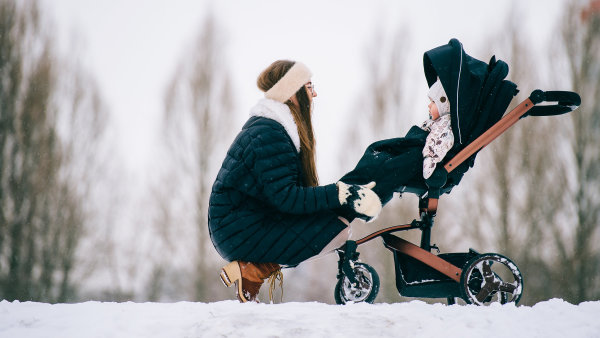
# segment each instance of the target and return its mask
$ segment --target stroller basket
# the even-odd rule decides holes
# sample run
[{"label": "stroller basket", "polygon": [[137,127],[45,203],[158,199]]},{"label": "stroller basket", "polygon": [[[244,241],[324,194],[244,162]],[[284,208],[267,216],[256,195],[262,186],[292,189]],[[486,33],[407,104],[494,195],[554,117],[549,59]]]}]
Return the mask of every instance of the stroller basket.
[{"label": "stroller basket", "polygon": [[[439,271],[412,257],[396,249],[393,245],[394,241],[398,240],[398,237],[390,234],[386,234],[382,236],[385,247],[392,251],[394,259],[396,282],[396,286],[400,294],[409,297],[423,297],[424,295],[429,298],[462,297],[460,286],[455,280],[445,275]],[[462,268],[474,257],[479,254],[471,249],[468,253],[449,253],[439,254],[438,257],[457,267]]]}]

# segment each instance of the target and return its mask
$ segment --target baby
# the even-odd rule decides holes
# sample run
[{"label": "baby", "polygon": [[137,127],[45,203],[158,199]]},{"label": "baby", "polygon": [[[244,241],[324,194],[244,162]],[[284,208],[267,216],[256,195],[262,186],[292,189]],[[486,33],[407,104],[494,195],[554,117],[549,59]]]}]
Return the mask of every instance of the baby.
[{"label": "baby", "polygon": [[421,124],[421,129],[429,131],[422,153],[424,158],[423,163],[423,177],[426,179],[430,177],[435,169],[437,163],[443,160],[446,154],[452,147],[454,142],[454,138],[451,126],[450,111],[450,103],[442,85],[438,77],[436,82],[429,89],[428,96],[431,101],[429,105],[429,119]]}]

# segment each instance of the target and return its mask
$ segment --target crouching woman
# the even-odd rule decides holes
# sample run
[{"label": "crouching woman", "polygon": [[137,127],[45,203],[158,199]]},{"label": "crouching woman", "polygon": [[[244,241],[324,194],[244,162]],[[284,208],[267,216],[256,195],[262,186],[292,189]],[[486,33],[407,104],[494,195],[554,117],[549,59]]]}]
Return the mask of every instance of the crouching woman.
[{"label": "crouching woman", "polygon": [[317,95],[312,84],[310,71],[303,63],[283,60],[273,63],[258,76],[257,85],[266,95],[251,110],[250,117],[233,142],[227,153],[213,186],[209,204],[209,230],[212,242],[220,255],[229,262],[221,271],[221,278],[227,286],[236,285],[237,298],[242,302],[255,301],[263,281],[271,275],[280,274],[281,266],[295,266],[312,257],[331,251],[340,246],[348,239],[350,232],[348,224],[354,217],[367,218],[376,216],[381,209],[381,201],[371,189],[373,185],[357,186],[341,182],[320,186],[318,181],[315,163],[315,142],[311,117],[313,100]]}]

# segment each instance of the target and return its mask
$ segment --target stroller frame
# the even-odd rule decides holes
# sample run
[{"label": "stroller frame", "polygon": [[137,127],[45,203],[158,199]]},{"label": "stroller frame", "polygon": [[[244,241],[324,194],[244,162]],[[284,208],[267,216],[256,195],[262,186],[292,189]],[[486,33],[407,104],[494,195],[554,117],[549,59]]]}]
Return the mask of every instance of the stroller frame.
[{"label": "stroller frame", "polygon": [[[394,253],[397,288],[401,296],[425,298],[446,298],[449,304],[454,304],[457,297],[469,304],[483,305],[495,301],[503,304],[510,302],[519,303],[523,290],[523,277],[516,264],[506,257],[495,253],[480,254],[472,249],[464,253],[451,253],[439,254],[439,248],[431,243],[431,232],[436,214],[440,195],[450,191],[444,189],[448,174],[477,152],[486,146],[522,118],[529,116],[546,116],[564,114],[572,111],[580,105],[581,100],[577,93],[562,91],[544,91],[537,89],[526,99],[442,166],[437,168],[427,181],[427,189],[407,187],[402,191],[418,194],[420,219],[407,224],[388,227],[375,232],[355,241],[350,240],[335,251],[339,254],[337,282],[334,295],[337,304],[353,302],[374,302],[379,289],[379,278],[375,270],[367,264],[358,262],[358,246],[382,236],[384,246]],[[415,229],[421,230],[421,239],[419,247],[391,233]],[[505,271],[497,272],[498,266]],[[434,254],[431,250],[436,250],[438,254]],[[554,103],[540,105],[546,102]]]}]

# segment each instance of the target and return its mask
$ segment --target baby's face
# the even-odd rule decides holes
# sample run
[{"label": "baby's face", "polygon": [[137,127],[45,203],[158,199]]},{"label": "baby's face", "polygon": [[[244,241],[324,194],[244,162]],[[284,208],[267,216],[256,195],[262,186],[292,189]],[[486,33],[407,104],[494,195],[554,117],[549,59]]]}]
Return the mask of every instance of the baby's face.
[{"label": "baby's face", "polygon": [[439,118],[439,114],[437,106],[434,101],[430,101],[430,103],[428,106],[430,115],[430,119],[435,120],[436,120]]}]

